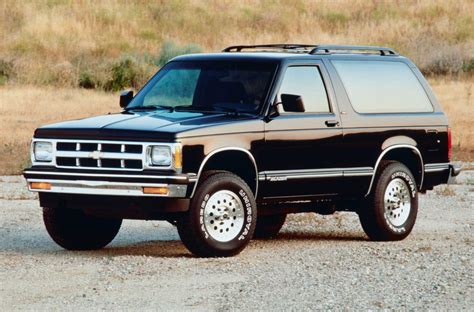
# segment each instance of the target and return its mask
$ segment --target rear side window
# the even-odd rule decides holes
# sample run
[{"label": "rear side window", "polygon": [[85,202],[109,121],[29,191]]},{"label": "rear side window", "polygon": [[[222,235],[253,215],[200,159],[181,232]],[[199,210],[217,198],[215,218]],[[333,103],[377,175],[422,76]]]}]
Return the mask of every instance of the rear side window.
[{"label": "rear side window", "polygon": [[296,66],[294,67],[290,67],[286,70],[285,75],[280,88],[279,97],[281,100],[281,94],[288,94],[301,96],[303,100],[305,108],[305,112],[314,113],[325,113],[330,112],[328,99],[325,87],[318,66]]},{"label": "rear side window", "polygon": [[374,61],[361,61],[333,60],[332,62],[336,69],[344,85],[352,105],[355,110],[360,113],[392,113],[415,112],[432,112],[433,108],[429,99],[422,86],[410,68],[404,62]]}]

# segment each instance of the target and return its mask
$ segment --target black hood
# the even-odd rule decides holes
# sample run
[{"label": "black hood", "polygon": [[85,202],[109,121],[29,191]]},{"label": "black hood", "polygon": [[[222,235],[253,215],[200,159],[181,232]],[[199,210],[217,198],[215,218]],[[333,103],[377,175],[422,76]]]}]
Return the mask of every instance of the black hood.
[{"label": "black hood", "polygon": [[[131,140],[172,141],[179,137],[219,134],[237,132],[229,127],[232,124],[255,120],[258,116],[237,116],[224,113],[177,112],[173,112],[162,110],[151,112],[125,112],[57,123],[38,128],[35,133],[35,137],[46,138],[103,139]],[[207,128],[204,134],[203,128]]]}]

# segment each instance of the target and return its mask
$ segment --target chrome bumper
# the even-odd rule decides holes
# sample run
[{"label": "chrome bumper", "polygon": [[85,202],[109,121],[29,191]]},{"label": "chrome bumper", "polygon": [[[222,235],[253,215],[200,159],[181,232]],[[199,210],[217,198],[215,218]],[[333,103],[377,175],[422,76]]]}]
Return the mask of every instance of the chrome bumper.
[{"label": "chrome bumper", "polygon": [[450,164],[449,167],[449,175],[447,184],[456,184],[456,175],[457,177],[460,173],[462,169],[462,168],[460,165],[456,164]]},{"label": "chrome bumper", "polygon": [[455,164],[451,164],[449,165],[450,171],[450,176],[455,177],[459,175],[462,169],[461,165]]},{"label": "chrome bumper", "polygon": [[[30,191],[35,192],[61,193],[70,194],[101,195],[126,196],[168,197],[181,198],[186,197],[187,185],[183,184],[172,184],[140,183],[118,182],[98,181],[84,180],[77,180],[73,181],[67,180],[31,179],[27,179],[28,187]],[[164,194],[150,194],[144,193],[144,188],[166,188],[168,191]],[[50,183],[50,189],[36,189],[31,187],[32,182]]]},{"label": "chrome bumper", "polygon": [[186,198],[188,194],[188,189],[193,187],[197,179],[194,173],[170,175],[164,175],[154,174],[149,172],[137,173],[94,172],[70,171],[47,168],[29,168],[24,170],[23,174],[27,182],[29,191],[43,193],[70,194],[99,195],[126,196],[132,197]]}]

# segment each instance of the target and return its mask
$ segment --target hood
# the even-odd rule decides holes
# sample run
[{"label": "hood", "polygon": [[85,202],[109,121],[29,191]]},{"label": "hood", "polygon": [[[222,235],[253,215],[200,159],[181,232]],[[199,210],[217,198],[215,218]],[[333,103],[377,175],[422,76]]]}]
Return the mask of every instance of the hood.
[{"label": "hood", "polygon": [[162,111],[156,111],[152,112],[127,112],[105,115],[82,119],[63,122],[44,126],[36,130],[35,137],[48,138],[102,139],[132,140],[172,141],[176,138],[194,136],[220,134],[238,132],[242,132],[242,127],[236,126],[243,123],[243,128],[247,131],[253,131],[246,126],[247,122],[254,121],[259,117],[255,116],[235,116],[223,113],[178,112]]}]

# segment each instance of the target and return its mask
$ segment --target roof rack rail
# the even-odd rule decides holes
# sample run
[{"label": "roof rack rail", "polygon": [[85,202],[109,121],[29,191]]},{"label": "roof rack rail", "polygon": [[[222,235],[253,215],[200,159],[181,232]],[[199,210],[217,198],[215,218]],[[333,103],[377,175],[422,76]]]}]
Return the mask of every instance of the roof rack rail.
[{"label": "roof rack rail", "polygon": [[[284,50],[303,53],[314,54],[322,54],[320,53],[328,54],[334,51],[375,51],[379,53],[384,56],[398,56],[399,54],[391,48],[375,46],[367,46],[345,45],[323,45],[301,44],[288,44],[273,44],[251,45],[244,45],[230,46],[221,51],[224,52],[242,52],[242,50],[251,49],[263,48],[267,49]],[[261,51],[264,52],[265,50]]]},{"label": "roof rack rail", "polygon": [[286,50],[295,50],[293,51],[303,50],[300,52],[309,52],[317,46],[313,44],[314,45],[306,44],[263,44],[261,45],[246,45],[230,46],[225,48],[222,52],[240,52],[245,49],[267,48],[271,49]]},{"label": "roof rack rail", "polygon": [[310,51],[309,54],[326,53],[331,53],[331,51],[376,51],[380,53],[380,55],[389,56],[387,55],[394,56],[400,55],[392,49],[386,47],[372,46],[365,46],[345,45],[316,45],[315,48]]}]

